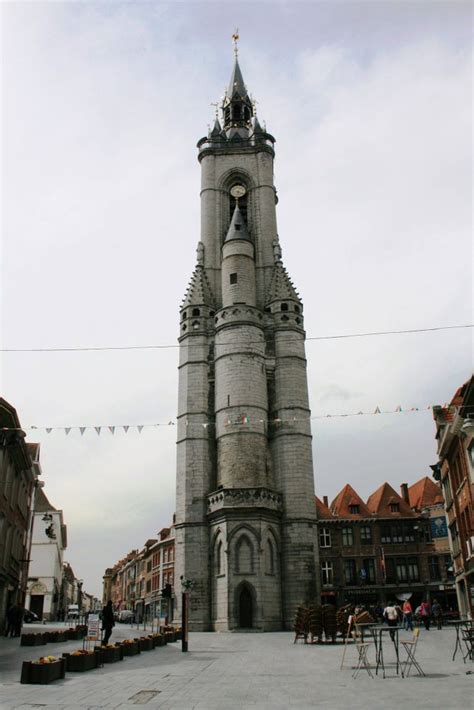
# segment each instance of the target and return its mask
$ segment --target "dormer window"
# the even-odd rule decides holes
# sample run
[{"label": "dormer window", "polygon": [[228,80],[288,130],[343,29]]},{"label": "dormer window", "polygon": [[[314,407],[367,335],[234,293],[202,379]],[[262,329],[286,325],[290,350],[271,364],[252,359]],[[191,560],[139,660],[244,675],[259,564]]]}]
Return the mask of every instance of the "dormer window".
[{"label": "dormer window", "polygon": [[390,503],[390,511],[393,513],[399,513],[400,511],[400,507],[399,503]]},{"label": "dormer window", "polygon": [[350,514],[355,515],[359,514],[360,510],[360,508],[359,504],[353,504],[349,506],[349,510]]},{"label": "dormer window", "polygon": [[241,229],[241,225],[238,223],[235,224],[235,229],[236,231],[240,231]]}]

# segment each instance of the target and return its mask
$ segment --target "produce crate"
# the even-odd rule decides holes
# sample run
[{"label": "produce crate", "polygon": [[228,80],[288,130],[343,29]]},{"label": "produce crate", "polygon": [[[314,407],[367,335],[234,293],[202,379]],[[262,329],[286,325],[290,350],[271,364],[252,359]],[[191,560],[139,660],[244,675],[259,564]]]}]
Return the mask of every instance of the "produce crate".
[{"label": "produce crate", "polygon": [[52,662],[44,663],[27,661],[23,662],[20,682],[23,684],[48,684],[57,680],[65,677],[66,663],[63,657]]},{"label": "produce crate", "polygon": [[80,640],[83,638],[83,634],[82,630],[76,628],[76,629],[71,628],[67,630],[67,639],[70,640]]},{"label": "produce crate", "polygon": [[74,653],[63,653],[63,657],[66,662],[66,670],[73,672],[83,672],[97,668],[100,663],[100,652],[93,651],[92,653],[87,653],[81,652],[77,655]]},{"label": "produce crate", "polygon": [[47,641],[44,633],[29,633],[21,635],[20,646],[37,646],[46,644]]},{"label": "produce crate", "polygon": [[154,643],[155,647],[161,647],[165,645],[166,641],[164,635],[157,633],[152,636]]},{"label": "produce crate", "polygon": [[45,634],[47,642],[50,643],[64,642],[68,640],[68,634],[67,630],[65,631],[54,631],[46,632]]},{"label": "produce crate", "polygon": [[146,651],[150,651],[154,649],[155,645],[154,640],[150,637],[143,637],[138,640],[139,642],[139,647],[141,652]]},{"label": "produce crate", "polygon": [[166,643],[172,643],[176,641],[176,635],[174,631],[166,631],[165,633]]},{"label": "produce crate", "polygon": [[122,645],[116,645],[112,646],[105,646],[95,647],[94,650],[98,655],[100,660],[99,661],[100,664],[113,663],[123,660],[123,649]]},{"label": "produce crate", "polygon": [[141,652],[140,649],[139,639],[135,639],[132,641],[126,641],[121,644],[123,651],[123,656],[133,656],[138,654]]}]

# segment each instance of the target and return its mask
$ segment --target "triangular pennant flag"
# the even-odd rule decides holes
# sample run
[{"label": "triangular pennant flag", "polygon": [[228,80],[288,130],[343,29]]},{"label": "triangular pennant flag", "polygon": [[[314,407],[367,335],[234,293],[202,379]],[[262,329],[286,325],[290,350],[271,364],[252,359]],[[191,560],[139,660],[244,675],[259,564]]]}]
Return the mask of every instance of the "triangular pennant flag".
[{"label": "triangular pennant flag", "polygon": [[363,411],[360,411],[356,414],[361,415],[365,414],[364,413]]},{"label": "triangular pennant flag", "polygon": [[125,425],[127,426],[123,426],[123,429],[125,433],[127,433],[129,429],[129,425]]},{"label": "triangular pennant flag", "polygon": [[66,436],[70,433],[71,429],[71,427],[67,427],[64,429]]},{"label": "triangular pennant flag", "polygon": [[80,427],[79,430],[80,428],[80,433],[82,437],[86,429],[86,427]]},{"label": "triangular pennant flag", "polygon": [[51,427],[47,428],[46,429],[46,433],[49,434],[51,433],[52,429]]},{"label": "triangular pennant flag", "polygon": [[381,411],[378,405],[375,410],[374,414],[378,414],[382,412]]},{"label": "triangular pennant flag", "polygon": [[402,409],[400,405],[398,405],[395,411],[398,412],[402,412]]},{"label": "triangular pennant flag", "polygon": [[141,433],[142,429],[143,429],[143,425],[138,425],[137,428],[139,433]]},{"label": "triangular pennant flag", "polygon": [[109,426],[108,428],[111,434],[114,435],[115,430],[115,426]]},{"label": "triangular pennant flag", "polygon": [[94,427],[97,434],[98,435],[100,435],[101,431],[101,427],[99,426],[100,427],[96,427],[98,426]]},{"label": "triangular pennant flag", "polygon": [[168,426],[173,426],[176,424],[172,421],[169,421],[168,424]]}]

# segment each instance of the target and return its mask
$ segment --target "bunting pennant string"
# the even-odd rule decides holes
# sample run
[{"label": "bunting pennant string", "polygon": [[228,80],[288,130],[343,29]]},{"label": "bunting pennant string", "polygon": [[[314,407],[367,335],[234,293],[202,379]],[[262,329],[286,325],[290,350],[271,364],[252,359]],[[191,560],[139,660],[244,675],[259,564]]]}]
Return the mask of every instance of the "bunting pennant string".
[{"label": "bunting pennant string", "polygon": [[[232,417],[227,416],[223,423],[225,427],[233,426],[264,425],[271,427],[278,427],[286,424],[291,425],[302,422],[332,418],[343,418],[361,416],[397,414],[405,414],[433,410],[433,404],[425,407],[417,407],[403,408],[400,404],[394,409],[384,409],[377,405],[374,410],[366,411],[318,414],[302,417],[291,416],[287,418],[281,417],[275,417],[271,419],[263,419],[259,417],[253,417],[246,413],[240,413]],[[145,424],[73,426],[43,426],[31,425],[19,428],[11,427],[0,427],[0,431],[19,431],[23,430],[38,431],[44,431],[48,434],[58,431],[64,432],[66,436],[74,431],[78,431],[82,437],[88,430],[94,430],[99,436],[103,430],[108,430],[112,436],[117,429],[122,429],[127,434],[131,428],[137,430],[140,435],[144,429],[170,427],[175,427],[178,421],[170,420],[166,422]],[[180,420],[185,427],[200,427],[205,430],[216,425],[212,422],[194,422],[185,418]],[[453,405],[445,404],[440,408],[450,415],[462,414],[462,410],[468,405]]]}]

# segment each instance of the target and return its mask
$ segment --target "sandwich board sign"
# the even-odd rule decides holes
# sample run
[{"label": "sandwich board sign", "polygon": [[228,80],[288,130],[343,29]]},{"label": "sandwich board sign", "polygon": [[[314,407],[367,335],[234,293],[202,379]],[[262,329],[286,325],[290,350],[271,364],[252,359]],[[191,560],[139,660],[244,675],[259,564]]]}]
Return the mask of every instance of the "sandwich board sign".
[{"label": "sandwich board sign", "polygon": [[88,621],[88,625],[87,636],[89,640],[93,640],[97,641],[100,640],[100,620],[98,614],[89,614]]}]

